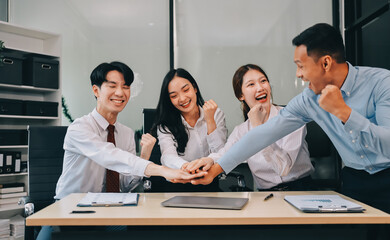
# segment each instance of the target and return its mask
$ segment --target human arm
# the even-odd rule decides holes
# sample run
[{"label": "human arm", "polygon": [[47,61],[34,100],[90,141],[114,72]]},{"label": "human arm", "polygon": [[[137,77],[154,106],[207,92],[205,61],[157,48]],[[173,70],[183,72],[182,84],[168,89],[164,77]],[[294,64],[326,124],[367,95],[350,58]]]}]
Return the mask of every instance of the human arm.
[{"label": "human arm", "polygon": [[[292,108],[280,110],[280,114],[269,120],[265,123],[251,130],[229,149],[217,162],[227,174],[242,162],[276,141],[299,128],[303,126],[309,120],[304,115],[304,107],[300,104],[294,104],[299,107],[295,109]],[[299,95],[293,99],[300,102],[301,95]]]},{"label": "human arm", "polygon": [[209,101],[205,101],[204,105],[202,107],[204,111],[204,118],[207,124],[207,134],[211,134],[217,127],[217,125],[214,118],[215,113],[218,107],[214,100],[210,99]]},{"label": "human arm", "polygon": [[183,165],[182,169],[187,171],[190,172],[194,172],[199,169],[202,168],[202,170],[206,170],[207,171],[214,163],[216,161],[221,157],[244,135],[249,131],[249,122],[247,121],[235,127],[229,137],[225,145],[218,152],[212,153],[207,157],[198,159],[190,162]]},{"label": "human arm", "polygon": [[176,148],[177,144],[174,139],[174,136],[169,131],[165,132],[161,131],[158,127],[157,132],[157,136],[158,136],[161,153],[161,161],[162,165],[175,169],[180,169],[183,164],[188,162],[182,158],[178,155],[177,150]]},{"label": "human arm", "polygon": [[140,157],[144,159],[149,160],[151,153],[156,142],[156,138],[155,138],[151,135],[148,132],[147,134],[143,134],[141,140],[140,144],[141,146],[141,150]]},{"label": "human arm", "polygon": [[226,142],[228,132],[226,126],[225,120],[225,116],[222,110],[218,108],[215,113],[214,118],[217,125],[217,127],[211,134],[207,134],[206,139],[211,153],[215,153],[219,151],[222,147],[223,148]]},{"label": "human arm", "polygon": [[[119,148],[114,146],[115,145],[106,141],[106,132],[97,127],[94,123],[82,120],[77,120],[69,126],[64,142],[64,150],[73,154],[80,155],[85,157],[106,169],[109,169],[120,173],[126,175],[144,176],[144,171],[146,167],[150,162],[140,158],[129,151],[128,147]],[[126,141],[131,142],[126,145],[127,147],[132,141],[134,145],[134,139],[128,136]],[[122,141],[117,143],[122,145]]]},{"label": "human arm", "polygon": [[305,139],[306,133],[306,125],[293,132],[287,135],[274,143],[263,149],[260,153],[263,159],[268,163],[271,168],[276,173],[280,176],[287,176],[290,172],[294,165],[303,147],[302,145],[306,145]]},{"label": "human arm", "polygon": [[[364,154],[366,157],[380,161],[384,161],[384,158],[390,158],[390,129],[390,76],[388,75],[372,86],[372,90],[368,87],[369,91],[364,91],[369,98],[364,97],[363,99],[368,99],[364,102],[360,102],[359,106],[355,106],[351,108],[348,119],[343,121],[339,116],[342,108],[337,108],[338,105],[346,105],[343,99],[340,99],[341,90],[330,87],[326,95],[322,96],[322,101],[320,106],[340,119],[344,124],[344,129],[349,141],[360,147],[357,149],[364,149]],[[363,156],[363,152],[359,151],[360,157]],[[328,93],[332,91],[332,95]],[[339,103],[331,103],[334,101]],[[367,80],[363,82],[366,84]]]},{"label": "human arm", "polygon": [[179,169],[173,169],[163,166],[152,163],[151,163],[146,167],[145,171],[145,175],[148,176],[161,176],[173,182],[187,182],[191,180],[191,179],[200,178],[208,175],[208,173],[204,171],[198,172],[193,174],[183,171]]}]

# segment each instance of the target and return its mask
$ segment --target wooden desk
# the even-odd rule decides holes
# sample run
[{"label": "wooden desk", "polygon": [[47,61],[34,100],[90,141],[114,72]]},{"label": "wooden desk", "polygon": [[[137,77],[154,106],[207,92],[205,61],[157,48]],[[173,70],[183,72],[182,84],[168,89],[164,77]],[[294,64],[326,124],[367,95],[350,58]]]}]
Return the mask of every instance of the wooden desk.
[{"label": "wooden desk", "polygon": [[[39,226],[44,225],[61,226],[78,225],[76,226],[97,225],[105,225],[158,226],[213,225],[263,225],[318,224],[390,224],[390,215],[381,211],[359,202],[366,210],[364,213],[304,213],[294,208],[283,199],[286,194],[336,194],[330,191],[328,192],[273,192],[274,197],[267,201],[263,200],[270,192],[254,192],[246,193],[232,192],[210,193],[141,193],[138,206],[122,207],[77,207],[76,205],[85,194],[72,194],[40,211],[27,218],[26,223],[27,226]],[[245,207],[241,210],[223,210],[203,209],[181,208],[169,208],[161,206],[161,202],[171,197],[178,195],[190,195],[198,196],[248,197],[249,201]],[[69,214],[73,210],[95,210],[97,213],[89,214]],[[344,196],[342,196],[350,200],[355,201]]]},{"label": "wooden desk", "polygon": [[[390,215],[344,196],[346,198],[360,204],[367,210],[363,213],[303,213],[284,201],[284,196],[288,194],[337,194],[329,190],[326,192],[273,192],[274,197],[264,202],[264,198],[271,192],[254,192],[246,193],[232,192],[210,193],[141,193],[138,206],[120,207],[86,207],[80,208],[75,206],[85,194],[72,194],[27,218],[26,226],[35,226],[47,225],[56,226],[91,226],[128,225],[126,232],[100,232],[73,231],[66,232],[62,231],[53,235],[53,239],[121,239],[130,237],[134,239],[153,240],[158,239],[181,240],[218,239],[258,239],[260,235],[264,239],[311,239],[315,236],[316,240],[334,239],[382,239],[384,229],[390,224]],[[248,197],[250,202],[241,210],[225,210],[182,208],[169,208],[161,206],[161,202],[177,195],[240,197]],[[74,210],[93,210],[97,213],[89,214],[69,214]],[[374,235],[381,232],[379,237]]]}]

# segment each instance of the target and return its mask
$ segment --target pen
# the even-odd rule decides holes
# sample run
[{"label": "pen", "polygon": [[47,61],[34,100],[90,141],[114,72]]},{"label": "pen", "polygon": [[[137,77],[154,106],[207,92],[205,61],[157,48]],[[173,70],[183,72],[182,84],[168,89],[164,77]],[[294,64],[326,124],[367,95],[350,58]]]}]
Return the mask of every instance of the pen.
[{"label": "pen", "polygon": [[78,214],[89,213],[95,213],[95,211],[91,210],[74,210],[70,213]]},{"label": "pen", "polygon": [[264,198],[264,201],[268,200],[273,197],[273,193],[270,194]]}]

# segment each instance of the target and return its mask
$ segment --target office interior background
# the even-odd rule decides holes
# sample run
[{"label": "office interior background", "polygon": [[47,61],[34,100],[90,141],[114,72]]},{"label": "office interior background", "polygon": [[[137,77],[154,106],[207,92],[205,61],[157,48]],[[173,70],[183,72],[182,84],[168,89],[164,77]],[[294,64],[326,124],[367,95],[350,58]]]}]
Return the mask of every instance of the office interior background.
[{"label": "office interior background", "polygon": [[[96,104],[91,88],[89,76],[94,67],[101,63],[117,60],[127,63],[137,74],[142,82],[137,84],[132,93],[139,92],[137,96],[131,99],[124,111],[119,115],[119,121],[135,130],[142,128],[142,108],[156,108],[163,78],[170,68],[170,58],[173,52],[174,67],[181,67],[186,69],[194,76],[205,99],[214,99],[225,113],[229,132],[243,120],[239,101],[235,98],[231,83],[234,72],[239,66],[249,63],[255,63],[264,68],[269,77],[273,91],[274,103],[285,104],[305,87],[301,81],[295,77],[295,65],[293,61],[294,48],[291,43],[292,38],[308,27],[319,22],[332,23],[332,0],[326,0],[203,0],[115,0],[111,1],[99,0],[10,0],[9,5],[9,23],[44,31],[60,34],[62,43],[60,67],[62,94],[65,98],[69,111],[74,119],[89,113]],[[173,48],[170,48],[170,3],[173,4],[172,12],[174,17],[172,28],[174,35]],[[62,115],[62,125],[69,125],[69,121]]]},{"label": "office interior background", "polygon": [[[325,22],[339,27],[345,38],[347,51],[347,59],[353,64],[390,68],[389,42],[390,38],[390,21],[389,0],[272,0],[114,0],[110,1],[100,0],[1,0],[0,5],[0,19],[14,24],[61,35],[60,73],[62,94],[65,98],[69,110],[73,118],[80,117],[90,112],[96,104],[89,81],[89,75],[93,68],[102,62],[118,60],[127,63],[137,74],[140,80],[134,84],[133,97],[118,119],[135,130],[142,128],[142,108],[156,108],[163,78],[171,67],[181,67],[186,69],[194,76],[205,99],[214,99],[226,115],[227,126],[230,131],[243,120],[239,103],[234,95],[230,81],[236,69],[243,64],[254,63],[264,68],[270,79],[275,103],[284,105],[293,97],[302,91],[305,86],[303,82],[295,77],[295,65],[293,61],[294,48],[291,43],[292,38],[308,27],[319,22]],[[62,125],[69,125],[69,121],[62,116]],[[13,44],[5,42],[6,47]]]}]

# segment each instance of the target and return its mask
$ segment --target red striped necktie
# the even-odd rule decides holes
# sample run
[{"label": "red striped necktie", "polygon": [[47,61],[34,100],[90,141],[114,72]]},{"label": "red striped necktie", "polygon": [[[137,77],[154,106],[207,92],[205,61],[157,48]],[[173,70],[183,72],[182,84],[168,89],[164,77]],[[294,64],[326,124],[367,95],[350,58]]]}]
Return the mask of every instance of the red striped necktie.
[{"label": "red striped necktie", "polygon": [[[106,192],[119,192],[119,173],[115,171],[109,170],[111,169],[106,169]],[[107,143],[108,142],[110,142],[114,144],[115,146],[115,138],[114,134],[115,126],[113,125],[109,125],[107,129],[108,129]]]}]

